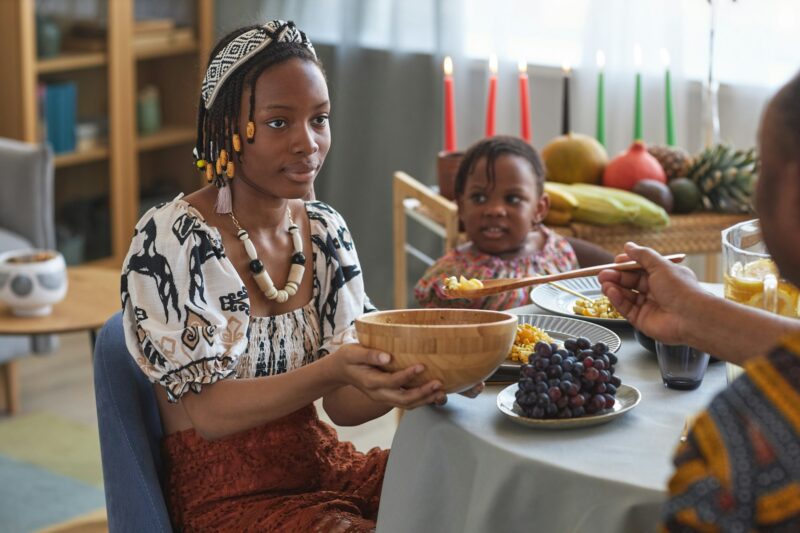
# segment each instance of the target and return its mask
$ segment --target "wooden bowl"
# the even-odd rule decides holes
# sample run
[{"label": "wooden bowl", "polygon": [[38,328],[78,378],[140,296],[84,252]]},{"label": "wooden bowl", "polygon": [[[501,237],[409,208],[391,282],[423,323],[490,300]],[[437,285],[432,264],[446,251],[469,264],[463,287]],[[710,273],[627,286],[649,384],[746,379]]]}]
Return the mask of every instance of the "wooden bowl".
[{"label": "wooden bowl", "polygon": [[466,390],[490,376],[507,357],[515,337],[517,322],[516,316],[504,312],[456,309],[417,309],[413,310],[392,310],[366,314],[356,320],[356,329],[360,343],[366,347],[384,351],[392,355],[392,360],[387,369],[397,371],[418,363],[424,364],[426,369],[411,382],[409,386],[418,386],[434,379],[442,381],[444,391],[448,393]]}]

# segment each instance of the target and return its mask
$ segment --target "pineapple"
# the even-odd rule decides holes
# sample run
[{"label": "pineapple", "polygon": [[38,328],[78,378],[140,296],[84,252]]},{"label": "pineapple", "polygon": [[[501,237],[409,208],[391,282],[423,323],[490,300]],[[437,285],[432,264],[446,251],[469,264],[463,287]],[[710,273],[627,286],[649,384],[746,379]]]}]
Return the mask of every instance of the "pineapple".
[{"label": "pineapple", "polygon": [[656,158],[664,170],[669,180],[686,175],[692,162],[691,158],[687,152],[681,148],[655,145],[648,147],[648,151],[652,156]]},{"label": "pineapple", "polygon": [[747,151],[735,150],[730,146],[723,144],[719,144],[713,147],[707,148],[695,158],[687,174],[688,178],[695,182],[701,190],[703,205],[708,210],[731,213],[743,213],[752,212],[752,198],[757,172],[758,160],[754,148]]}]

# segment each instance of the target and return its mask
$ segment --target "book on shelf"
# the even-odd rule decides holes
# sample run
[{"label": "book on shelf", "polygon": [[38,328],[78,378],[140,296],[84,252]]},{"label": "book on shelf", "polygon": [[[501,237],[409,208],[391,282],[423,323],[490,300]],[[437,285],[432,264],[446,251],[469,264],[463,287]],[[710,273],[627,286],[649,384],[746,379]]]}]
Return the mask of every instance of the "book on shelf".
[{"label": "book on shelf", "polygon": [[134,34],[134,47],[138,49],[190,44],[194,42],[195,38],[193,29],[186,26],[165,31],[152,31]]},{"label": "book on shelf", "polygon": [[77,83],[73,81],[46,83],[43,90],[43,112],[45,127],[45,137],[52,147],[55,154],[64,153],[76,151],[77,95]]},{"label": "book on shelf", "polygon": [[107,36],[108,30],[106,24],[102,21],[91,19],[81,19],[72,22],[63,40],[62,49],[66,51],[77,52],[104,52],[107,48]]},{"label": "book on shelf", "polygon": [[139,35],[149,33],[156,33],[169,32],[175,28],[175,21],[172,19],[165,18],[161,19],[144,19],[136,20],[134,24],[134,34]]}]

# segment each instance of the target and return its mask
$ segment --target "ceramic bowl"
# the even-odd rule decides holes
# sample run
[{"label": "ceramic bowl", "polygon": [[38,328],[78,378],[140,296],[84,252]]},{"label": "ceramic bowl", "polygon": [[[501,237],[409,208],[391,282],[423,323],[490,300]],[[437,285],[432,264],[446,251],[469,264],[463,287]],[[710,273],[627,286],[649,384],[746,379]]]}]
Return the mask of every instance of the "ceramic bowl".
[{"label": "ceramic bowl", "polygon": [[67,290],[67,280],[66,265],[63,257],[59,252],[51,250],[25,249],[11,251],[0,254],[0,300],[9,306],[14,315],[28,317],[49,315],[52,311],[52,306],[65,298]]},{"label": "ceramic bowl", "polygon": [[425,371],[417,376],[410,386],[417,386],[434,379],[442,381],[444,391],[448,393],[466,390],[490,376],[507,357],[515,337],[517,322],[517,317],[508,313],[492,311],[453,309],[416,309],[383,311],[364,315],[355,321],[359,342],[366,347],[382,350],[392,355],[392,361],[387,369],[394,371],[403,369],[418,363],[425,364]]}]

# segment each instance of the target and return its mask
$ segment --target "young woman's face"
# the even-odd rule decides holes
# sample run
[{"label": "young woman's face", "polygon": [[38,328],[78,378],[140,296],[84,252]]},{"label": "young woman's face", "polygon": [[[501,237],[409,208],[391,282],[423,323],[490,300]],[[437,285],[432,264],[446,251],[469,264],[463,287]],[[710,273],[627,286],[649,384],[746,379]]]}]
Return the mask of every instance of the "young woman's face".
[{"label": "young woman's face", "polygon": [[312,62],[300,59],[291,59],[267,69],[261,73],[255,84],[255,105],[253,113],[256,132],[253,144],[246,143],[245,135],[248,116],[250,92],[247,88],[243,91],[239,129],[242,138],[243,154],[238,163],[237,174],[243,176],[260,192],[281,198],[301,198],[309,192],[329,150],[331,140],[329,122],[330,105],[327,85],[320,69]]},{"label": "young woman's face", "polygon": [[495,182],[491,187],[488,180],[487,158],[483,158],[478,161],[472,173],[467,176],[463,195],[458,198],[459,215],[469,238],[480,251],[495,255],[500,255],[517,251],[525,244],[528,234],[536,223],[541,222],[546,214],[549,204],[546,195],[539,196],[536,185],[537,179],[531,164],[523,158],[515,155],[505,154],[495,159]]}]

